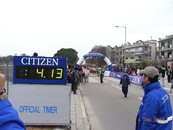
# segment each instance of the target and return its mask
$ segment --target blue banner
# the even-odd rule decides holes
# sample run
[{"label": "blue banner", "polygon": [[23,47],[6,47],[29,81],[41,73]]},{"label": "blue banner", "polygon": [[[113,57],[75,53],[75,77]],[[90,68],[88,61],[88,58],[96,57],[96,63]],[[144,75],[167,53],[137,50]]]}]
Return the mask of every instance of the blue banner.
[{"label": "blue banner", "polygon": [[[128,73],[129,79],[130,77],[130,82],[133,84],[137,85],[142,86],[142,80],[141,76],[133,75],[129,75]],[[120,79],[123,74],[124,73],[118,72],[110,72],[110,77],[114,77],[115,78]]]}]

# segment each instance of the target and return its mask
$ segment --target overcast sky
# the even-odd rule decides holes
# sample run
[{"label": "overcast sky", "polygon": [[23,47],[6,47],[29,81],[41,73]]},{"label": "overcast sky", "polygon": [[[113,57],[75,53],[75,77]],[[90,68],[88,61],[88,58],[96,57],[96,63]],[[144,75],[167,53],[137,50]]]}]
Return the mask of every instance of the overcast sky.
[{"label": "overcast sky", "polygon": [[31,56],[35,51],[41,56],[53,56],[56,52],[62,48],[73,48],[78,52],[78,56],[81,57],[86,54],[96,45],[102,45],[106,46],[109,45],[113,47],[116,45],[119,46],[125,42],[125,29],[123,28],[117,28],[114,26],[123,26],[127,27],[127,39],[126,41],[132,43],[138,40],[150,40],[151,38],[157,41],[159,37],[163,38],[167,35],[173,35],[173,0],[0,0],[0,56],[15,55],[15,54],[19,55],[24,53]]}]

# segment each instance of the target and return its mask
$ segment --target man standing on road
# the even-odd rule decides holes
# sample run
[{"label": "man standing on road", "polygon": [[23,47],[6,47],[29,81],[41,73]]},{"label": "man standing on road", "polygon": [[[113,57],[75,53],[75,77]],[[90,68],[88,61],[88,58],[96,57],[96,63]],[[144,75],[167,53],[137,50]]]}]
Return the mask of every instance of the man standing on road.
[{"label": "man standing on road", "polygon": [[170,66],[168,66],[166,72],[167,76],[167,80],[169,80],[166,82],[170,83],[171,81],[171,77],[172,71],[170,70]]},{"label": "man standing on road", "polygon": [[88,67],[87,68],[85,72],[85,82],[88,83],[89,83],[89,79],[90,71]]},{"label": "man standing on road", "polygon": [[79,76],[78,67],[75,67],[73,71],[71,73],[71,80],[72,86],[72,90],[74,93],[75,95],[76,93],[79,80]]},{"label": "man standing on road", "polygon": [[104,71],[102,68],[100,71],[100,83],[103,83]]},{"label": "man standing on road", "polygon": [[142,75],[142,79],[144,84],[143,88],[144,90],[144,94],[142,102],[139,108],[139,111],[137,115],[136,122],[136,130],[171,130],[172,128],[172,108],[170,99],[169,95],[161,86],[158,80],[159,76],[159,72],[155,67],[149,66],[144,69],[139,71],[139,74]]},{"label": "man standing on road", "polygon": [[120,82],[120,86],[122,83],[122,91],[124,95],[124,99],[126,99],[127,98],[128,88],[130,84],[130,79],[126,72],[125,71],[123,76],[121,76]]},{"label": "man standing on road", "polygon": [[164,65],[162,65],[159,71],[161,77],[160,78],[161,82],[161,86],[164,87],[165,87],[164,82],[165,75],[166,71]]}]

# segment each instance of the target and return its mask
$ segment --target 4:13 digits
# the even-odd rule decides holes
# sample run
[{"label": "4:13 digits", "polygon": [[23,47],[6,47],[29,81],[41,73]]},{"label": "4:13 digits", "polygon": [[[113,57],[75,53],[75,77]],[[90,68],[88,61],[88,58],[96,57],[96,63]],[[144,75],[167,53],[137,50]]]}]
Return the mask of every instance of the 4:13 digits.
[{"label": "4:13 digits", "polygon": [[51,68],[53,67],[47,68],[49,67],[45,68],[39,67],[37,68],[36,69],[36,74],[39,74],[37,75],[41,77],[39,78],[48,79],[62,79],[63,77],[63,69],[61,68],[53,68],[55,67]]}]

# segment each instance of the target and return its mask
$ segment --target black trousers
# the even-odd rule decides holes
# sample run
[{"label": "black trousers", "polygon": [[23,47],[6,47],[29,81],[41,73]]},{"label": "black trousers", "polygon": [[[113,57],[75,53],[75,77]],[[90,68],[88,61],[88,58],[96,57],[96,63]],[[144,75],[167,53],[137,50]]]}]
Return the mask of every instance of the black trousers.
[{"label": "black trousers", "polygon": [[122,87],[122,91],[125,97],[127,97],[128,89],[128,87]]},{"label": "black trousers", "polygon": [[169,75],[167,75],[168,83],[171,82],[171,76]]},{"label": "black trousers", "polygon": [[75,95],[76,93],[78,82],[74,81],[72,81],[72,86],[71,87],[73,88],[71,88]]},{"label": "black trousers", "polygon": [[103,76],[100,76],[100,83],[103,83]]}]

